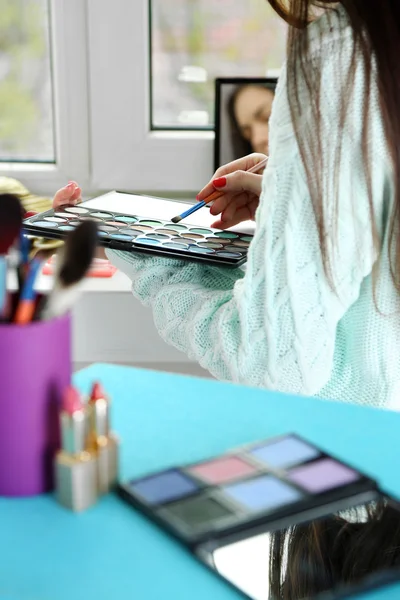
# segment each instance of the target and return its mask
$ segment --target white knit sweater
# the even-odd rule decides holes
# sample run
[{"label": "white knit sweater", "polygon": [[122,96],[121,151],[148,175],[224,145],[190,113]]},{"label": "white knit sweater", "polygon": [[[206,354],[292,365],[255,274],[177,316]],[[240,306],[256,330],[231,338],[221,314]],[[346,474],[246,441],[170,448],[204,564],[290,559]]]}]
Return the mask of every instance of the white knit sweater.
[{"label": "white knit sweater", "polygon": [[[263,191],[256,217],[256,234],[250,247],[246,273],[170,259],[153,258],[119,252],[109,252],[110,259],[132,279],[134,295],[153,310],[156,327],[164,339],[196,360],[219,379],[288,392],[382,407],[395,407],[400,391],[400,317],[398,297],[391,280],[387,251],[388,217],[393,201],[392,171],[380,114],[377,85],[372,85],[369,141],[374,154],[373,185],[374,216],[381,239],[381,252],[375,252],[371,232],[371,221],[361,147],[363,101],[365,96],[363,67],[358,67],[354,93],[349,101],[349,115],[343,129],[339,130],[340,95],[347,92],[345,76],[352,56],[351,28],[344,9],[340,8],[335,19],[329,21],[325,15],[311,26],[310,69],[315,58],[322,59],[322,122],[325,144],[322,150],[325,165],[324,200],[328,215],[332,209],[333,201],[331,174],[336,144],[342,145],[339,191],[339,213],[334,273],[337,293],[333,292],[324,272],[315,217],[290,116],[286,85],[288,73],[285,67],[279,83],[270,124],[270,159],[263,178]],[[307,106],[307,89],[301,90],[304,109],[299,132],[313,126]],[[376,298],[381,314],[374,307],[371,272],[375,262],[379,265]]]}]

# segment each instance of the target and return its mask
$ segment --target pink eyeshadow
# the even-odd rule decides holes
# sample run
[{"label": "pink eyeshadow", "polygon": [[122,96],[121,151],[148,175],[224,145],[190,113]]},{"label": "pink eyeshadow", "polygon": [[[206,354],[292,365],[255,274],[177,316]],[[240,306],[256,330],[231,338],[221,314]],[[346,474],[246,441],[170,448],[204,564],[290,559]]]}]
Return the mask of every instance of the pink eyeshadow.
[{"label": "pink eyeshadow", "polygon": [[226,457],[201,464],[189,469],[190,473],[208,483],[213,484],[225,483],[238,478],[255,473],[256,469],[244,461],[236,457]]}]

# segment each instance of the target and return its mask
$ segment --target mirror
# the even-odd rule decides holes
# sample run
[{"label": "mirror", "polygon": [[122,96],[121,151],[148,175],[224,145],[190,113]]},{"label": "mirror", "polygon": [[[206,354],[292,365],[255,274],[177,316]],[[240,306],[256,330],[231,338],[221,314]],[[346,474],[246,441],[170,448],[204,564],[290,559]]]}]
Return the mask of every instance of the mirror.
[{"label": "mirror", "polygon": [[269,121],[277,83],[277,79],[267,78],[221,78],[216,80],[215,146],[214,157],[215,169],[222,165],[255,151],[268,154]]},{"label": "mirror", "polygon": [[312,597],[321,600],[336,598],[338,594],[360,591],[384,583],[400,579],[400,512],[398,503],[383,496],[379,501],[359,506],[312,521],[305,522],[280,530],[264,533],[226,545],[203,547],[199,553],[203,561],[252,600],[304,600]]}]

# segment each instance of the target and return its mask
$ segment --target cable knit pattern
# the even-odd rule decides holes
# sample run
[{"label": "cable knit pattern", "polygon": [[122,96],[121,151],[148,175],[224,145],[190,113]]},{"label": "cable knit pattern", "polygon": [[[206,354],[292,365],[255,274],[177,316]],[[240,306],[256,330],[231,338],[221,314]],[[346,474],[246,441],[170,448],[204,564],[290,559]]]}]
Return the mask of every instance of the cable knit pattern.
[{"label": "cable knit pattern", "polygon": [[[312,395],[384,407],[395,406],[400,378],[400,363],[393,358],[400,336],[400,320],[397,296],[391,281],[387,251],[387,227],[384,216],[390,209],[393,197],[392,176],[380,114],[377,87],[371,90],[370,142],[374,153],[373,187],[374,216],[382,242],[382,252],[377,255],[372,240],[367,188],[361,151],[362,105],[365,93],[363,67],[358,68],[355,88],[344,129],[339,131],[339,94],[344,90],[352,53],[351,29],[344,9],[340,9],[331,21],[325,16],[311,26],[310,69],[315,59],[322,63],[322,126],[326,145],[323,158],[327,172],[324,197],[328,219],[332,212],[332,168],[337,143],[342,146],[339,192],[339,214],[334,257],[334,277],[336,293],[332,291],[324,272],[316,222],[304,171],[290,117],[284,68],[277,90],[270,127],[270,160],[263,176],[263,190],[256,216],[256,233],[250,248],[246,271],[225,269],[171,259],[144,257],[137,254],[109,251],[109,258],[132,279],[134,295],[153,310],[156,327],[165,340],[197,361],[217,378],[291,393]],[[379,309],[386,314],[382,316],[374,307],[371,272],[377,260],[380,268],[376,291]],[[302,100],[305,104],[299,133],[313,126],[307,106],[307,92],[304,88]]]}]

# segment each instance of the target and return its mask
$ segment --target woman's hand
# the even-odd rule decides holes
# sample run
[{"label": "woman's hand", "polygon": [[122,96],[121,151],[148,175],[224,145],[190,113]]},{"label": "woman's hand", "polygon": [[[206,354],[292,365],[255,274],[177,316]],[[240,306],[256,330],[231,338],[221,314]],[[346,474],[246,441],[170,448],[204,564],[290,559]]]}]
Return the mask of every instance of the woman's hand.
[{"label": "woman's hand", "polygon": [[196,200],[204,200],[216,190],[223,191],[224,195],[214,201],[210,209],[212,215],[221,215],[219,220],[215,221],[211,226],[221,229],[225,229],[247,220],[254,220],[256,210],[258,205],[262,187],[262,174],[257,174],[245,172],[266,158],[266,154],[254,153],[229,163],[219,168],[215,173],[212,179],[201,191]]},{"label": "woman's hand", "polygon": [[[76,182],[72,181],[68,183],[68,185],[58,191],[55,195],[53,201],[53,208],[57,208],[64,205],[75,205],[81,201],[81,195],[82,191],[79,185]],[[96,258],[104,259],[107,260],[104,248],[98,247],[96,254]]]},{"label": "woman's hand", "polygon": [[82,190],[76,182],[72,181],[68,183],[68,185],[58,191],[55,195],[53,201],[53,208],[57,208],[63,205],[74,205],[81,201],[81,194]]}]

